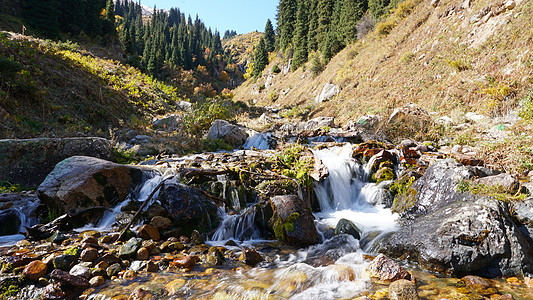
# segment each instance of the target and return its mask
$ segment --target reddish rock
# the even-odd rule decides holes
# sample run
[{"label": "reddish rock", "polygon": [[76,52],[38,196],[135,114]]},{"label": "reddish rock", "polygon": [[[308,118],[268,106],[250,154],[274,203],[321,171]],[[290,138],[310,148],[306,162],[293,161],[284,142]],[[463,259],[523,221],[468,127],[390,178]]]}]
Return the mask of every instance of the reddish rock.
[{"label": "reddish rock", "polygon": [[148,260],[150,255],[148,250],[146,249],[148,248],[141,247],[137,252],[137,260]]},{"label": "reddish rock", "polygon": [[264,258],[254,249],[250,249],[244,248],[239,258],[240,261],[248,265],[253,266],[254,266],[263,261],[264,261]]},{"label": "reddish rock", "polygon": [[484,161],[475,157],[457,153],[455,153],[454,155],[453,153],[453,158],[456,160],[461,164],[467,166],[482,166],[484,165]]},{"label": "reddish rock", "polygon": [[122,274],[122,278],[126,280],[132,280],[136,278],[137,277],[137,273],[135,271],[131,270],[127,270]]},{"label": "reddish rock", "polygon": [[467,286],[471,289],[477,292],[483,292],[490,288],[491,284],[488,280],[481,277],[472,275],[467,275],[469,276],[466,276],[461,279],[464,283]]},{"label": "reddish rock", "polygon": [[78,276],[72,275],[67,272],[58,269],[54,269],[50,275],[50,279],[51,278],[62,283],[64,283],[80,289],[85,289],[89,287],[90,285],[88,280],[84,278]]},{"label": "reddish rock", "polygon": [[318,233],[314,222],[314,218],[309,207],[306,202],[297,196],[293,195],[284,195],[282,196],[275,196],[270,199],[270,203],[274,214],[271,220],[276,234],[276,238],[290,245],[301,246],[307,246],[318,243]]},{"label": "reddish rock", "polygon": [[150,240],[158,241],[160,238],[160,236],[158,228],[154,226],[149,224],[145,224],[140,228],[138,233],[139,237],[140,237],[145,240]]},{"label": "reddish rock", "polygon": [[150,222],[150,225],[157,227],[159,229],[165,229],[169,228],[172,224],[171,220],[167,218],[160,216],[156,216],[152,218]]},{"label": "reddish rock", "polygon": [[149,261],[147,265],[146,266],[146,271],[149,272],[155,272],[159,271],[159,266],[158,268],[157,264],[152,261]]},{"label": "reddish rock", "polygon": [[400,279],[413,280],[412,275],[405,270],[397,263],[383,254],[379,254],[368,266],[366,270],[367,270],[372,278],[377,278],[383,281],[395,281]]},{"label": "reddish rock", "polygon": [[34,281],[38,280],[41,277],[46,274],[47,270],[47,265],[41,261],[39,260],[38,260],[30,262],[24,269],[23,272],[23,276],[29,280]]},{"label": "reddish rock", "polygon": [[82,251],[80,256],[80,260],[84,262],[93,262],[97,259],[98,255],[98,250],[97,250],[93,248],[86,248],[86,249]]},{"label": "reddish rock", "polygon": [[199,260],[199,259],[197,256],[193,255],[188,255],[188,256],[176,259],[171,262],[171,265],[173,265],[177,267],[188,269],[192,269]]},{"label": "reddish rock", "polygon": [[101,261],[105,262],[109,265],[111,265],[117,263],[121,263],[122,261],[116,256],[112,254],[108,253],[106,253],[101,259]]}]

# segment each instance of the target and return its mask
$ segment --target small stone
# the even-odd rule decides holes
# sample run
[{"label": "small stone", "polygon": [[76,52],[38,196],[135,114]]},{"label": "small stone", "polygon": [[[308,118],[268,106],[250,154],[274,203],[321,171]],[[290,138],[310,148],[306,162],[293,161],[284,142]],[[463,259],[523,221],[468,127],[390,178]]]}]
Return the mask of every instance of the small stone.
[{"label": "small stone", "polygon": [[465,284],[468,287],[473,290],[477,292],[483,292],[491,287],[491,285],[489,281],[481,277],[472,275],[467,275],[469,276],[466,276],[461,279]]},{"label": "small stone", "polygon": [[238,260],[248,265],[252,266],[252,267],[256,265],[260,262],[264,261],[264,259],[256,250],[252,249],[248,249],[244,248]]},{"label": "small stone", "polygon": [[161,230],[169,228],[172,224],[171,220],[167,218],[160,216],[156,216],[152,218],[150,222],[150,225],[154,226]]},{"label": "small stone", "polygon": [[98,244],[98,239],[96,237],[90,236],[88,236],[82,239],[81,243],[92,244]]},{"label": "small stone", "polygon": [[366,270],[370,273],[370,277],[379,279],[383,281],[393,281],[401,279],[413,280],[412,275],[405,270],[397,263],[383,254],[379,254],[368,266]]},{"label": "small stone", "polygon": [[187,281],[184,279],[180,278],[170,282],[165,285],[165,289],[166,289],[169,295],[175,294],[176,293],[185,285]]},{"label": "small stone", "polygon": [[[105,261],[103,261],[99,262],[96,266],[96,268],[106,269],[108,268],[110,264],[109,263]],[[115,261],[114,263],[116,263]]]},{"label": "small stone", "polygon": [[173,242],[168,245],[168,249],[172,251],[177,251],[175,250],[179,251],[183,250],[185,248],[183,244],[179,242]]},{"label": "small stone", "polygon": [[24,268],[23,272],[23,276],[29,280],[34,281],[38,280],[41,277],[46,274],[47,270],[47,265],[41,261],[40,260],[36,260],[31,262]]},{"label": "small stone", "polygon": [[146,261],[136,260],[138,261],[133,261],[130,266],[129,269],[134,271],[137,272],[141,271],[148,263]]},{"label": "small stone", "polygon": [[190,243],[190,239],[188,237],[184,236],[180,236],[179,239],[180,242],[184,244],[188,244]]},{"label": "small stone", "polygon": [[217,247],[212,247],[208,249],[207,260],[207,264],[211,266],[219,266],[224,264],[225,260],[224,256],[221,250]]},{"label": "small stone", "polygon": [[97,287],[103,285],[105,282],[105,278],[102,276],[96,276],[92,278],[91,278],[89,282],[91,287]]},{"label": "small stone", "polygon": [[106,269],[106,273],[108,277],[111,277],[117,275],[122,269],[121,265],[117,263],[113,264]]},{"label": "small stone", "polygon": [[91,270],[88,268],[79,264],[72,267],[72,268],[69,272],[69,274],[81,277],[87,279],[89,279],[91,276]]},{"label": "small stone", "polygon": [[109,235],[105,235],[107,236],[101,236],[103,237],[99,238],[98,242],[99,244],[103,244],[110,243],[112,241],[113,237]]},{"label": "small stone", "polygon": [[157,264],[152,261],[149,261],[147,265],[146,266],[146,271],[149,272],[155,272],[159,271],[159,266],[158,268]]},{"label": "small stone", "polygon": [[420,299],[415,286],[411,281],[403,279],[395,281],[389,285],[389,298],[392,300],[416,300]]},{"label": "small stone", "polygon": [[359,240],[360,239],[360,235],[359,230],[352,222],[344,218],[339,220],[336,226],[335,231],[335,235],[342,234],[347,234],[352,235],[355,239]]},{"label": "small stone", "polygon": [[145,224],[140,228],[138,233],[139,237],[140,237],[145,240],[150,240],[158,241],[160,238],[159,229],[155,226],[147,224]]},{"label": "small stone", "polygon": [[119,248],[118,256],[121,258],[126,258],[134,256],[139,248],[142,242],[142,238],[134,238],[134,237],[130,239],[124,244]]},{"label": "small stone", "polygon": [[229,240],[223,245],[228,246],[235,246],[235,247],[239,245],[235,242],[236,241],[229,239],[231,240]]},{"label": "small stone", "polygon": [[98,250],[97,250],[94,248],[87,248],[82,251],[80,256],[80,260],[84,262],[93,262],[97,259],[98,255]]},{"label": "small stone", "polygon": [[137,260],[148,260],[150,255],[148,249],[143,247],[137,251]]},{"label": "small stone", "polygon": [[145,290],[141,288],[137,288],[127,299],[128,300],[146,300],[153,299],[153,295],[148,291]]},{"label": "small stone", "polygon": [[81,233],[80,236],[83,238],[92,237],[96,239],[99,239],[97,238],[101,237],[101,233],[99,231],[93,230],[89,230]]},{"label": "small stone", "polygon": [[194,230],[191,235],[191,243],[195,245],[205,244],[205,241],[203,237],[198,230]]},{"label": "small stone", "polygon": [[59,269],[64,271],[68,271],[76,262],[77,260],[76,256],[72,255],[59,255],[53,258],[53,264],[54,268]]},{"label": "small stone", "polygon": [[142,243],[142,247],[146,248],[149,252],[151,252],[158,247],[156,245],[152,240],[144,240]]},{"label": "small stone", "polygon": [[193,255],[188,255],[188,256],[176,259],[171,262],[171,265],[173,265],[177,267],[188,269],[193,269],[197,261],[199,261],[199,259],[197,256]]},{"label": "small stone", "polygon": [[122,278],[126,280],[131,280],[137,277],[137,273],[135,271],[131,270],[127,270],[123,273]]},{"label": "small stone", "polygon": [[58,269],[54,269],[50,275],[50,279],[51,278],[60,282],[65,283],[74,287],[81,289],[85,289],[89,287],[90,285],[88,280],[84,278],[78,276],[72,275],[64,271]]},{"label": "small stone", "polygon": [[118,257],[110,253],[107,253],[103,256],[102,256],[101,260],[109,265],[116,263],[120,263],[121,261]]}]

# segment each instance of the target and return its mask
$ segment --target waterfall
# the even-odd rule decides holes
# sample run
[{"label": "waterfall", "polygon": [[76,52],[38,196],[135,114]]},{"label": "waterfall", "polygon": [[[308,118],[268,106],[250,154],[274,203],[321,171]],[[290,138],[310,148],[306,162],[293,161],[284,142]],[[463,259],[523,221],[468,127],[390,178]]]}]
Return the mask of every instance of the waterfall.
[{"label": "waterfall", "polygon": [[223,221],[211,238],[212,241],[223,241],[233,239],[240,241],[247,240],[253,240],[260,239],[261,235],[258,228],[254,223],[256,212],[255,207],[250,207],[241,214],[239,215],[229,215],[225,213],[224,209],[221,208],[219,212]]},{"label": "waterfall", "polygon": [[26,232],[25,227],[30,227],[38,223],[38,217],[33,216],[35,211],[40,203],[39,198],[24,198],[26,199],[15,202],[12,208],[17,215],[20,221],[19,233],[14,235],[0,236],[0,246],[10,246],[21,240],[25,238],[22,233]]},{"label": "waterfall", "polygon": [[338,221],[343,218],[352,221],[362,232],[362,238],[371,233],[382,232],[390,232],[396,229],[396,220],[398,216],[382,206],[381,199],[386,192],[384,188],[388,182],[377,184],[367,182],[371,166],[375,160],[373,156],[364,167],[351,157],[353,152],[351,144],[343,146],[313,151],[314,155],[324,163],[330,174],[328,178],[321,182],[315,184],[315,191],[322,211],[315,214],[320,228],[335,227]]}]

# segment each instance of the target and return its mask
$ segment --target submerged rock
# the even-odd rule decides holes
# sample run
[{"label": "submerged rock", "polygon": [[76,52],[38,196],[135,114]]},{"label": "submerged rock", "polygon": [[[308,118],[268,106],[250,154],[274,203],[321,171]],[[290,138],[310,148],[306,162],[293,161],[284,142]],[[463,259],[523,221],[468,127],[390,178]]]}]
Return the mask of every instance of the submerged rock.
[{"label": "submerged rock", "polygon": [[2,224],[2,226],[0,226],[0,236],[17,234],[19,232],[20,224],[21,226],[21,221],[18,214],[15,209],[8,209],[0,211],[0,224]]},{"label": "submerged rock", "polygon": [[238,260],[244,263],[253,267],[254,266],[263,261],[264,261],[264,258],[254,249],[252,249],[244,248]]},{"label": "submerged rock", "polygon": [[121,165],[111,162],[91,157],[75,156],[60,162],[39,187],[37,192],[39,197],[50,209],[54,209],[61,213],[65,213],[73,214],[79,211],[96,206],[112,207],[125,199],[132,188],[141,182],[142,178],[142,170],[136,167]]},{"label": "submerged rock", "polygon": [[414,283],[409,280],[402,279],[395,281],[389,285],[389,299],[394,300],[416,300],[420,299],[420,298],[417,292],[416,287]]},{"label": "submerged rock", "polygon": [[368,265],[366,269],[369,274],[371,278],[377,278],[383,281],[395,281],[401,279],[411,280],[413,279],[411,274],[405,270],[397,263],[383,254],[380,254]]},{"label": "submerged rock", "polygon": [[270,222],[271,222],[275,235],[277,239],[286,242],[290,245],[306,246],[318,243],[318,234],[310,208],[306,205],[304,201],[298,197],[293,195],[287,195],[285,196],[276,196],[271,198],[270,201],[274,214]]}]

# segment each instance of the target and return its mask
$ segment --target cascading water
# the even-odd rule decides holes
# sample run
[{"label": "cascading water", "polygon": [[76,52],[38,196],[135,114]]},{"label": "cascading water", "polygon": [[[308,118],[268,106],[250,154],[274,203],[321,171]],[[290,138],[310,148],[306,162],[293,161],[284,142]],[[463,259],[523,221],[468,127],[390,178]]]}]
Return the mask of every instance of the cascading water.
[{"label": "cascading water", "polygon": [[223,221],[219,227],[213,235],[211,239],[213,241],[225,241],[230,239],[234,239],[239,241],[248,240],[257,240],[261,238],[260,232],[254,223],[256,212],[254,208],[255,207],[251,207],[247,209],[240,215],[228,215],[223,210],[221,214]]},{"label": "cascading water", "polygon": [[10,246],[14,244],[23,239],[24,239],[24,235],[21,233],[25,233],[26,231],[25,227],[30,227],[38,223],[38,219],[33,215],[40,203],[38,198],[33,198],[29,199],[26,199],[22,201],[15,202],[12,208],[16,213],[20,222],[19,233],[12,235],[0,236],[0,246]]},{"label": "cascading water", "polygon": [[[316,195],[322,211],[315,214],[319,224],[323,227],[334,227],[342,217],[351,221],[362,231],[362,238],[373,232],[380,232],[384,234],[395,230],[397,215],[392,214],[390,210],[379,204],[381,200],[376,198],[385,196],[384,183],[378,185],[366,182],[370,172],[369,165],[373,164],[373,157],[366,166],[362,166],[352,158],[352,146],[348,144],[342,147],[314,151],[315,156],[322,161],[328,169],[330,174],[328,178],[322,182],[315,184]],[[376,206],[371,203],[378,203]]]}]

